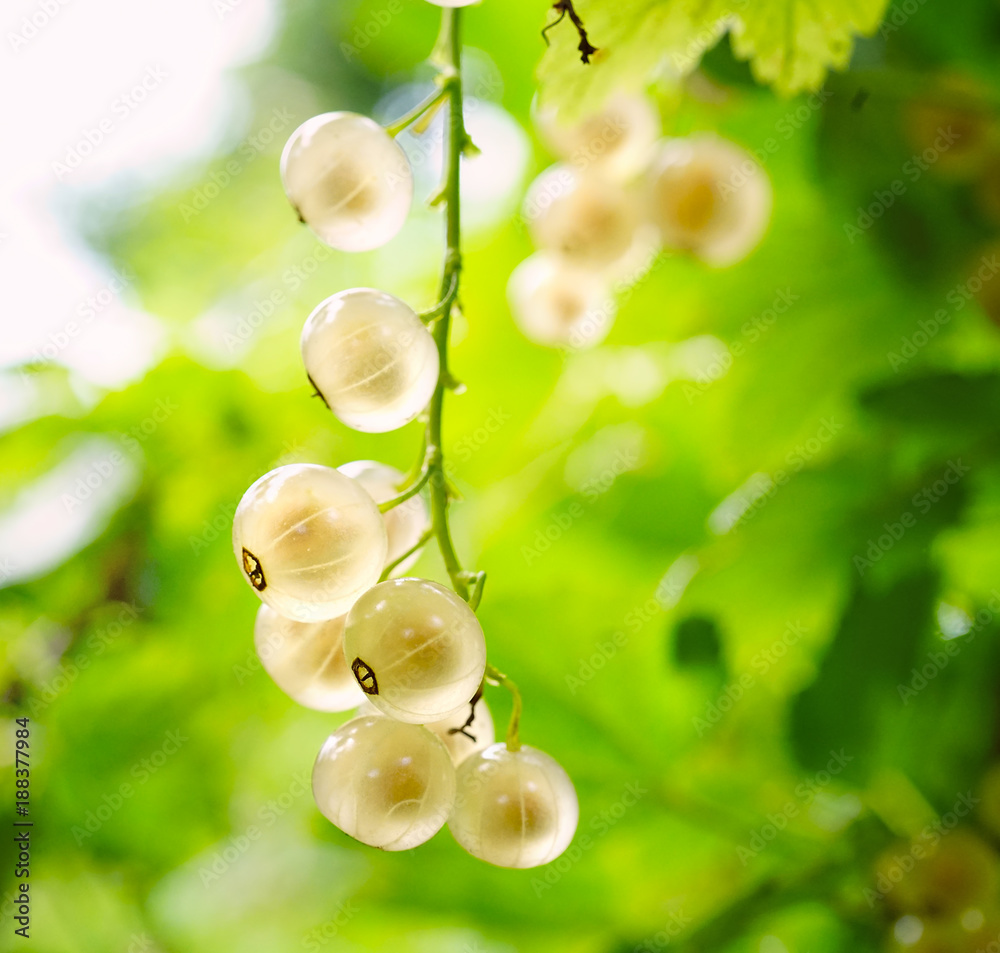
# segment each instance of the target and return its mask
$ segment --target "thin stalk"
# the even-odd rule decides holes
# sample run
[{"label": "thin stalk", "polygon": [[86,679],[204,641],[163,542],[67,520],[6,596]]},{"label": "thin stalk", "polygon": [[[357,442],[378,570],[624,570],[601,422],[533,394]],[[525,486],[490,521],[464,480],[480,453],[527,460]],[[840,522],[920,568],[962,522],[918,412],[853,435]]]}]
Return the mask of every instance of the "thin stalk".
[{"label": "thin stalk", "polygon": [[504,687],[511,693],[513,706],[506,737],[506,746],[509,751],[515,752],[521,749],[519,730],[522,707],[522,701],[520,692],[516,685],[508,676],[492,665],[486,664],[486,680],[491,684]]},{"label": "thin stalk", "polygon": [[384,127],[386,131],[390,136],[394,137],[442,103],[447,95],[446,89],[441,88],[398,119]]},{"label": "thin stalk", "polygon": [[380,512],[385,513],[403,503],[418,494],[431,477],[434,460],[440,455],[438,448],[433,446],[428,446],[425,451],[424,463],[420,470],[418,478],[402,492],[396,496],[378,505]]},{"label": "thin stalk", "polygon": [[442,444],[442,412],[447,383],[451,378],[448,365],[448,340],[452,306],[456,300],[461,263],[460,237],[461,233],[459,189],[461,155],[468,136],[464,125],[462,80],[460,71],[461,41],[460,34],[461,10],[445,7],[442,11],[442,26],[436,53],[442,64],[441,83],[449,103],[444,180],[442,190],[446,204],[446,251],[439,298],[444,306],[432,332],[438,350],[440,367],[439,379],[429,405],[426,432],[426,446],[440,450],[429,467],[428,479],[432,525],[446,569],[457,593],[464,599],[468,598],[468,578],[463,570],[452,541],[448,519],[449,497]]},{"label": "thin stalk", "polygon": [[396,567],[423,547],[433,538],[433,529],[427,529],[421,536],[415,544],[399,556],[386,565],[380,577],[379,582],[387,581],[391,573]]}]

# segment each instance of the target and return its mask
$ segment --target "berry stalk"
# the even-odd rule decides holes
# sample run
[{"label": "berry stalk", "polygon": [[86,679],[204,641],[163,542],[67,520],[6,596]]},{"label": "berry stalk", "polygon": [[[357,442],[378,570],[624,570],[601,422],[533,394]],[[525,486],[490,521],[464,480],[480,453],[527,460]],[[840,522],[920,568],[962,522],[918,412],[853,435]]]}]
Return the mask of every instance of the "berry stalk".
[{"label": "berry stalk", "polygon": [[464,123],[461,65],[461,10],[446,7],[442,12],[442,27],[433,58],[441,65],[441,85],[450,105],[445,146],[445,172],[440,194],[446,207],[446,248],[440,291],[441,310],[432,332],[438,350],[440,367],[439,379],[429,404],[425,443],[428,449],[429,494],[432,525],[446,569],[457,593],[465,599],[469,599],[469,576],[462,568],[451,537],[448,518],[449,490],[445,473],[442,446],[442,416],[445,391],[451,379],[448,367],[448,339],[452,309],[457,301],[461,268],[460,169],[461,157],[468,139]]}]

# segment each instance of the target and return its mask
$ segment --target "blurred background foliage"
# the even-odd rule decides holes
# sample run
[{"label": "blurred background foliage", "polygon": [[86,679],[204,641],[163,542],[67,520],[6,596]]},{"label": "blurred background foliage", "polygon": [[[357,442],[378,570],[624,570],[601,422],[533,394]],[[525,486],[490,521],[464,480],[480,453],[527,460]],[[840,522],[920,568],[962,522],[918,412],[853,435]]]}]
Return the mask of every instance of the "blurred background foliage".
[{"label": "blurred background foliage", "polygon": [[[505,281],[531,248],[516,207],[530,176],[552,161],[531,130],[544,4],[489,0],[466,15],[471,108],[482,119],[480,168],[471,186],[463,319],[457,322],[452,365],[468,389],[446,403],[446,450],[462,497],[453,525],[467,563],[489,573],[481,613],[492,661],[518,681],[526,697],[523,738],[557,757],[574,778],[582,802],[578,838],[562,861],[534,872],[497,870],[466,856],[446,833],[407,854],[382,854],[359,846],[327,824],[307,792],[311,761],[338,718],[295,707],[260,670],[251,649],[255,600],[232,562],[231,513],[246,487],[278,462],[377,459],[408,469],[418,445],[415,428],[377,437],[349,432],[312,398],[298,359],[297,333],[317,301],[347,286],[375,285],[424,308],[434,300],[441,222],[427,209],[378,253],[350,257],[326,251],[294,220],[276,174],[281,144],[302,119],[321,110],[352,109],[378,118],[399,114],[424,91],[437,10],[411,0],[290,3],[266,59],[241,71],[250,107],[224,150],[208,164],[181,168],[152,195],[119,182],[67,211],[91,245],[132,278],[123,295],[170,330],[171,350],[133,384],[104,392],[83,387],[59,364],[20,371],[46,396],[2,435],[6,587],[0,593],[5,732],[31,716],[35,821],[32,951],[982,951],[1000,939],[997,612],[1000,609],[1000,5],[768,3],[769,16],[826,8],[818,29],[833,53],[791,73],[726,37],[682,80],[626,47],[588,75],[574,59],[567,23],[542,63],[546,93],[585,111],[603,87],[649,86],[670,136],[710,128],[756,151],[776,194],[771,230],[749,260],[723,272],[664,255],[622,301],[607,344],[570,356],[530,345],[516,332],[505,304]],[[26,531],[11,514],[32,513],[44,488],[64,521],[85,520],[76,544],[19,570]],[[408,140],[424,198],[432,190],[435,131]],[[625,3],[614,39],[649,44],[649,22]],[[849,67],[818,86],[823,64],[847,65],[841,31],[852,25],[875,33],[858,41]],[[902,886],[899,870],[962,812],[938,848],[955,856],[914,860]],[[612,5],[580,3],[598,46]],[[424,554],[418,573],[442,577],[438,557]],[[6,907],[0,949],[17,948]]]}]

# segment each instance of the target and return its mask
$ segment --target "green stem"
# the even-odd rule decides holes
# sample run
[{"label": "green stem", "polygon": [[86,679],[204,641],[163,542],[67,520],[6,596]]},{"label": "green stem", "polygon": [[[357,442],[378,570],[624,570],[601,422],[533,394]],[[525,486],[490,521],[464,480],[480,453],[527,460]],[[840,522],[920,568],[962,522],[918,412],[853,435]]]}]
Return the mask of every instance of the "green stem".
[{"label": "green stem", "polygon": [[430,479],[433,471],[434,461],[441,455],[439,450],[436,446],[430,445],[425,449],[424,461],[418,472],[418,479],[397,496],[385,501],[379,505],[380,512],[385,513],[417,495]]},{"label": "green stem", "polygon": [[441,88],[401,117],[392,123],[388,124],[384,127],[386,131],[390,136],[394,137],[439,105],[447,96],[446,88]]},{"label": "green stem", "polygon": [[423,547],[433,536],[433,530],[428,528],[421,536],[415,544],[399,556],[386,565],[380,577],[379,582],[387,581],[392,571],[400,564]]},{"label": "green stem", "polygon": [[451,277],[451,282],[447,291],[442,299],[428,310],[420,312],[419,316],[423,322],[428,324],[433,322],[437,317],[450,310],[457,298],[458,290],[458,274],[456,270]]},{"label": "green stem", "polygon": [[446,251],[440,293],[441,315],[431,331],[438,350],[440,367],[439,379],[429,405],[425,445],[439,450],[428,468],[431,520],[445,566],[456,592],[468,600],[468,578],[461,565],[451,538],[448,516],[449,497],[442,443],[442,415],[445,392],[451,379],[448,364],[448,340],[452,307],[457,299],[461,261],[460,238],[460,162],[467,136],[464,124],[462,83],[460,67],[461,53],[460,25],[462,12],[456,8],[443,8],[442,25],[436,53],[442,63],[442,93],[447,95],[449,103],[444,182],[442,188],[446,203]]},{"label": "green stem", "polygon": [[509,751],[515,752],[521,749],[519,730],[522,707],[522,701],[520,692],[515,683],[506,675],[494,666],[487,664],[486,669],[486,679],[489,683],[506,688],[511,693],[513,706],[506,737],[506,746]]},{"label": "green stem", "polygon": [[[444,179],[438,194],[446,205],[446,248],[438,303],[421,317],[432,323],[431,333],[438,351],[440,367],[438,381],[430,402],[424,439],[427,454],[421,478],[401,496],[408,497],[426,483],[429,489],[432,536],[436,537],[443,561],[456,593],[468,602],[474,611],[479,605],[486,576],[485,572],[470,572],[463,569],[451,538],[448,511],[451,496],[442,446],[442,418],[445,392],[457,385],[448,365],[448,340],[452,312],[458,301],[461,268],[460,169],[462,156],[470,141],[464,123],[461,66],[461,9],[445,7],[442,11],[441,30],[432,58],[440,68],[441,93],[448,98],[449,110],[445,143]],[[503,673],[487,663],[486,680],[495,685],[502,685],[513,694],[513,707],[507,734],[507,748],[512,751],[520,750],[519,727],[522,707],[521,696],[517,686]]]}]

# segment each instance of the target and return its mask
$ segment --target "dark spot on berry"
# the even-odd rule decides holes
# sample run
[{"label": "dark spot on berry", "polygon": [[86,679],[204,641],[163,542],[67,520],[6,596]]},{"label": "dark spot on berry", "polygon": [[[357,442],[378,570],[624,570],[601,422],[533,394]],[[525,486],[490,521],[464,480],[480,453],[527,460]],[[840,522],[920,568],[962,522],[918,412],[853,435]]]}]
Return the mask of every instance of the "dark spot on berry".
[{"label": "dark spot on berry", "polygon": [[267,585],[262,566],[257,557],[244,547],[242,550],[243,568],[253,587],[259,592],[263,591]]},{"label": "dark spot on berry", "polygon": [[351,668],[354,675],[359,685],[364,692],[369,695],[379,695],[378,683],[374,671],[357,656],[352,663]]}]

